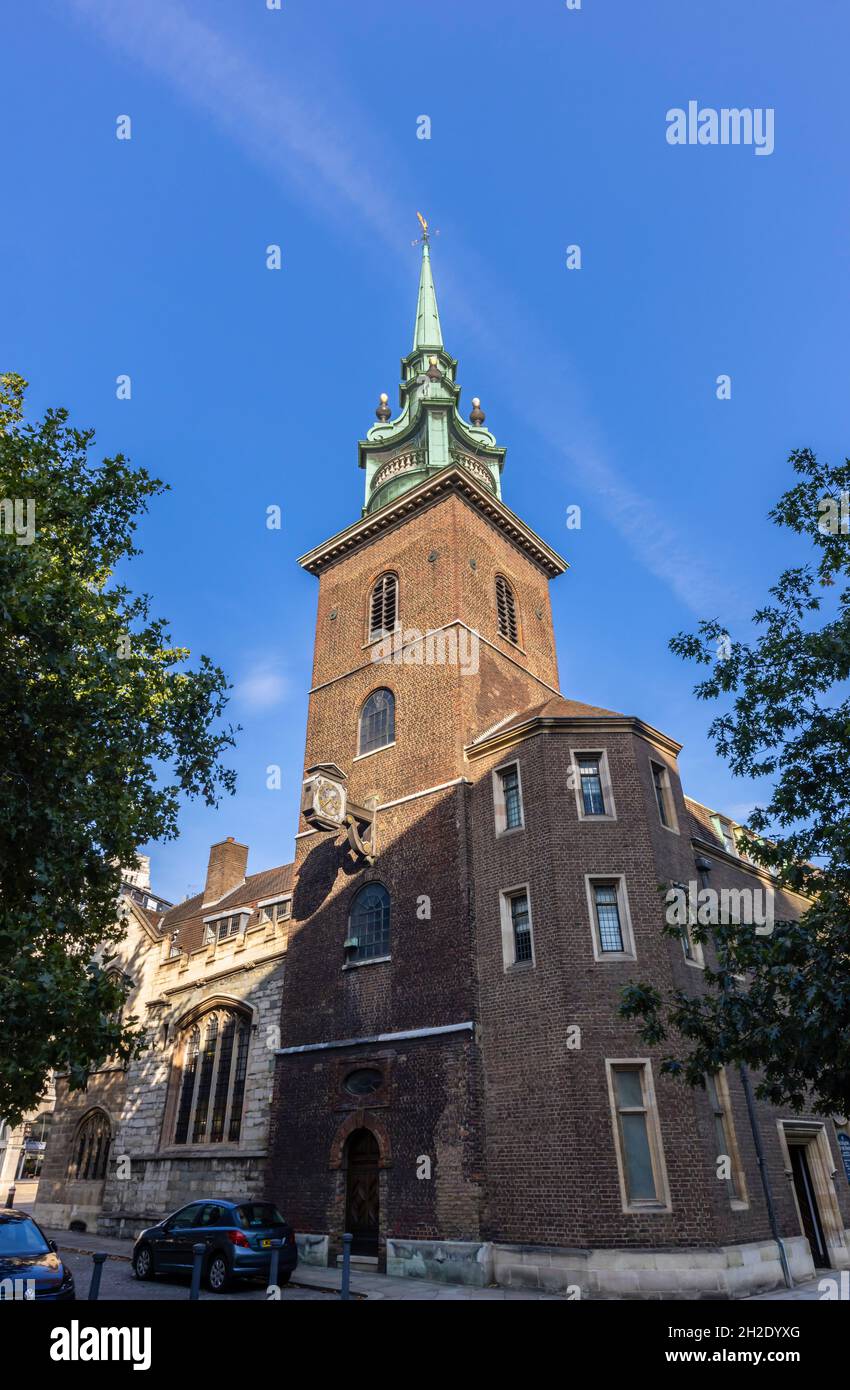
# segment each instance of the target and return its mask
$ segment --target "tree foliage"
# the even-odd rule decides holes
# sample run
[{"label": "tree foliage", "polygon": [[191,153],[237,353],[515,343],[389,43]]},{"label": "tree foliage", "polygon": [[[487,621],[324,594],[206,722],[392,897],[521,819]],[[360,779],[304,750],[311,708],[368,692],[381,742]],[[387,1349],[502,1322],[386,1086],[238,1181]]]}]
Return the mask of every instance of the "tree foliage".
[{"label": "tree foliage", "polygon": [[715,938],[718,966],[705,972],[706,991],[693,996],[677,990],[665,997],[654,987],[635,983],[625,991],[621,1013],[638,1020],[644,1041],[671,1046],[662,1068],[696,1086],[725,1063],[747,1063],[759,1071],[758,1093],[775,1104],[847,1115],[850,1111],[850,614],[850,460],[835,466],[821,464],[810,450],[798,450],[789,459],[800,480],[784,494],[769,515],[776,524],[806,538],[814,552],[809,562],[786,569],[769,592],[769,601],[753,615],[753,638],[732,641],[718,619],[699,622],[696,634],[679,633],[669,644],[675,653],[711,670],[694,688],[699,699],[721,703],[708,731],[735,776],[769,779],[770,798],[751,814],[740,848],[754,863],[771,872],[777,885],[805,896],[811,904],[800,919],[780,921],[764,936],[730,922],[712,930],[696,925],[696,939]]},{"label": "tree foliage", "polygon": [[[92,461],[93,431],[73,428],[64,409],[49,410],[36,424],[24,423],[25,381],[11,373],[0,379],[0,636],[0,1115],[13,1122],[36,1104],[51,1070],[66,1072],[73,1088],[84,1084],[89,1071],[111,1055],[126,1060],[142,1046],[137,1019],[120,1017],[125,988],[110,963],[123,929],[116,912],[122,869],[135,866],[138,845],[176,837],[180,797],[201,797],[212,806],[234,785],[234,775],[220,761],[235,732],[220,723],[229,688],[222,672],[204,655],[190,670],[187,650],[173,645],[165,621],[151,616],[149,596],[132,594],[115,571],[138,552],[133,543],[137,521],[165,485],[121,456]],[[25,518],[34,518],[34,535],[25,535]]]}]

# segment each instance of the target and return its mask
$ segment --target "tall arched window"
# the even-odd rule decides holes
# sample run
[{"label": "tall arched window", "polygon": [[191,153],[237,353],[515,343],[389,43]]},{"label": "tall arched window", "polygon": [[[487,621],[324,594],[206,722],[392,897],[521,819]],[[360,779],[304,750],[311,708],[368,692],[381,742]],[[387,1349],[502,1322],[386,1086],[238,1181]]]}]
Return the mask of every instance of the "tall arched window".
[{"label": "tall arched window", "polygon": [[395,739],[394,695],[389,689],[383,688],[372,692],[362,708],[359,724],[359,740],[358,753],[362,755],[392,743]]},{"label": "tall arched window", "polygon": [[186,1029],[178,1040],[180,1076],[174,1133],[174,1144],[237,1142],[240,1138],[251,1022],[236,1009],[222,1007],[213,1010]]},{"label": "tall arched window", "polygon": [[371,592],[369,608],[369,641],[374,640],[388,635],[395,631],[398,617],[398,582],[395,574],[388,573],[381,576],[376,582]]},{"label": "tall arched window", "polygon": [[365,960],[389,955],[390,945],[390,899],[387,889],[380,883],[369,883],[360,889],[352,900],[349,918],[348,936],[345,945],[349,960]]},{"label": "tall arched window", "polygon": [[499,575],[496,579],[496,591],[498,622],[498,630],[501,635],[514,643],[518,643],[518,628],[515,598],[511,586],[503,576]]},{"label": "tall arched window", "polygon": [[72,1153],[71,1168],[72,1179],[94,1181],[103,1179],[106,1175],[111,1139],[111,1127],[107,1115],[100,1108],[88,1111],[79,1124]]}]

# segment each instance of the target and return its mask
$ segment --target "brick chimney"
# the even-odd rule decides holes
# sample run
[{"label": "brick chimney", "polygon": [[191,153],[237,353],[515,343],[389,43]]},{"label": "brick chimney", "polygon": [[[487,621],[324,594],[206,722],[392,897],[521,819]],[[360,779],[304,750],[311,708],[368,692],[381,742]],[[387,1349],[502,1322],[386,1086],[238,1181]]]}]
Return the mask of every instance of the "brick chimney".
[{"label": "brick chimney", "polygon": [[232,836],[211,846],[203,900],[204,905],[217,901],[229,892],[241,885],[245,878],[249,850],[247,846],[234,841]]}]

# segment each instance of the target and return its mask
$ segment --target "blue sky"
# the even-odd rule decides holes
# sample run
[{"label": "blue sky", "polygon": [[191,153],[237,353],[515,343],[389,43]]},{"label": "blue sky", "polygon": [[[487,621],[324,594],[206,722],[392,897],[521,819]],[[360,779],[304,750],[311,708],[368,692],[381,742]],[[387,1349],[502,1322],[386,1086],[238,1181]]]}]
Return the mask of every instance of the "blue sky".
[{"label": "blue sky", "polygon": [[[835,460],[847,452],[850,371],[846,65],[850,20],[845,0],[584,0],[576,12],[559,0],[402,6],[395,0],[282,0],[279,12],[259,0],[27,1],[7,9],[0,63],[6,158],[0,362],[31,380],[31,411],[65,403],[79,425],[95,425],[102,454],[121,450],[172,485],[144,522],[129,579],[170,619],[175,639],[221,663],[235,684],[238,792],[217,811],[188,804],[179,841],[151,848],[157,890],[177,900],[202,884],[209,843],[228,834],[250,843],[253,871],[290,859],[296,821],[317,582],[294,564],[298,555],[358,517],[363,495],[355,451],[384,389],[395,403],[399,357],[410,348],[417,276],[416,208],[441,229],[432,253],[446,346],[458,359],[464,412],[477,394],[506,457],[504,499],[572,564],[552,590],[565,694],[642,716],[686,744],[680,765],[690,794],[743,815],[755,789],[732,779],[705,739],[710,712],[691,697],[694,673],[666,650],[670,634],[717,614],[737,636],[781,566],[799,554],[765,516],[789,480],[787,452],[804,444]],[[775,150],[668,145],[665,113],[692,100],[704,105],[775,109]],[[266,790],[266,767],[280,764],[284,790]],[[266,270],[265,247],[282,246],[282,270]],[[118,374],[131,374],[132,400],[115,399]],[[565,269],[568,244],[581,245],[582,270]],[[266,530],[266,507],[282,506],[282,530]],[[132,140],[116,140],[116,117],[131,116]],[[582,530],[566,530],[566,509],[582,506]],[[715,399],[719,374],[732,376],[731,400]],[[431,117],[431,140],[417,139],[418,116]]]}]

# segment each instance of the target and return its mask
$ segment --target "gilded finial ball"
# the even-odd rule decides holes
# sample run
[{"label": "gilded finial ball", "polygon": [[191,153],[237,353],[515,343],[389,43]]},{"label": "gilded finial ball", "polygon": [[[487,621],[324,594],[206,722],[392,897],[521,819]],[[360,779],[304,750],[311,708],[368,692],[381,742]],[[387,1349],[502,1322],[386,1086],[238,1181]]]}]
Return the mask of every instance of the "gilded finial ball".
[{"label": "gilded finial ball", "polygon": [[483,424],[486,418],[485,414],[480,407],[480,399],[476,397],[471,400],[473,408],[469,417],[471,423],[476,426]]},{"label": "gilded finial ball", "polygon": [[388,395],[382,392],[379,398],[379,404],[376,410],[376,416],[381,422],[385,422],[390,419],[391,413],[388,403]]}]

